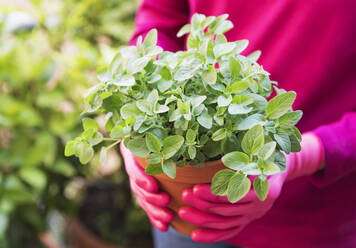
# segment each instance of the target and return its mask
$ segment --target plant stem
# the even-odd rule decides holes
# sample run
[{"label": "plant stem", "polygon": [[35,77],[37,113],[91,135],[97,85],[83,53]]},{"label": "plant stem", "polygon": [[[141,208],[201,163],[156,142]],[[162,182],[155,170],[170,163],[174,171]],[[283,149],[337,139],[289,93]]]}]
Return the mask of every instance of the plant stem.
[{"label": "plant stem", "polygon": [[120,141],[120,139],[112,138],[103,138],[104,141]]},{"label": "plant stem", "polygon": [[119,143],[121,140],[117,140],[117,141],[113,143],[105,149],[109,150],[110,149]]}]

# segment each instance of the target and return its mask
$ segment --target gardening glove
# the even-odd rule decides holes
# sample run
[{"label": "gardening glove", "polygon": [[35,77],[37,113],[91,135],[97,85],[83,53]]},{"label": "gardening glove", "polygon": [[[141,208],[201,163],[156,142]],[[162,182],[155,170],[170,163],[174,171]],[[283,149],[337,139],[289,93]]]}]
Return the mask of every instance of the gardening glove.
[{"label": "gardening glove", "polygon": [[[268,177],[269,187],[269,192],[265,201],[260,201],[252,188],[244,198],[233,204],[229,202],[226,196],[217,196],[212,194],[210,190],[211,184],[199,184],[190,189],[183,191],[182,195],[182,199],[193,207],[181,207],[178,213],[181,218],[193,224],[201,227],[201,229],[195,230],[191,235],[193,240],[199,242],[209,243],[221,241],[229,239],[238,234],[248,223],[265,215],[279,196],[282,188],[285,181],[289,181],[302,176],[311,175],[318,171],[322,166],[324,158],[324,152],[322,143],[317,136],[312,133],[303,134],[301,145],[302,149],[299,153],[292,153],[286,156],[286,172]],[[249,179],[253,180],[253,176]]]},{"label": "gardening glove", "polygon": [[124,162],[126,171],[129,177],[130,185],[132,192],[136,195],[138,204],[142,207],[147,214],[149,218],[152,225],[156,228],[161,231],[168,231],[169,223],[173,220],[174,216],[172,212],[166,208],[170,202],[170,198],[168,194],[159,191],[159,186],[155,179],[151,176],[146,174],[143,169],[137,163],[132,153],[124,146],[122,141],[120,147],[121,152]]}]

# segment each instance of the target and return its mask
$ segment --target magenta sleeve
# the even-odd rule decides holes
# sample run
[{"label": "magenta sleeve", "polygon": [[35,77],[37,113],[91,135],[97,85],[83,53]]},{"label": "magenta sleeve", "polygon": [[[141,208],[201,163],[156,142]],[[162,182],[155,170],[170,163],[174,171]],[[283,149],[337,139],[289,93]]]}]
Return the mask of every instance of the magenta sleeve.
[{"label": "magenta sleeve", "polygon": [[178,38],[176,35],[180,28],[189,21],[189,8],[186,0],[143,0],[140,4],[136,15],[135,26],[135,30],[130,42],[134,46],[139,35],[145,36],[148,31],[154,28],[156,28],[158,32],[158,45],[162,47],[166,51],[174,51],[183,50],[185,41],[184,37]]},{"label": "magenta sleeve", "polygon": [[320,126],[313,131],[321,140],[324,146],[325,152],[325,166],[324,170],[318,173],[313,176],[313,182],[320,187],[328,185],[340,180],[347,175],[356,172],[356,112],[352,112],[344,115],[341,120],[327,125]]}]

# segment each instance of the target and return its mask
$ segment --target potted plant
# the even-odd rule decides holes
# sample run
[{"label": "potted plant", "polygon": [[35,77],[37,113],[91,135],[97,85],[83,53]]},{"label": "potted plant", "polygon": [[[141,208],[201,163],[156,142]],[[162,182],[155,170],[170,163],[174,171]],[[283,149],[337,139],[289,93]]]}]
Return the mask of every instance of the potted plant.
[{"label": "potted plant", "polygon": [[[194,14],[190,24],[184,25],[177,36],[188,34],[186,51],[166,52],[156,45],[158,32],[154,29],[149,32],[143,42],[140,36],[136,45],[122,48],[114,58],[109,66],[98,71],[100,83],[89,89],[84,97],[87,105],[86,113],[100,112],[106,114],[106,130],[109,136],[105,137],[98,131],[98,124],[91,118],[83,118],[83,134],[66,144],[65,156],[77,155],[83,164],[91,160],[94,154],[93,147],[100,143],[105,142],[110,144],[101,148],[100,155],[102,162],[107,151],[123,140],[125,145],[136,157],[137,162],[159,181],[162,189],[171,195],[172,199],[170,207],[175,211],[184,203],[180,200],[182,190],[198,183],[212,183],[212,193],[219,195],[226,195],[231,203],[236,202],[247,194],[252,184],[260,200],[264,200],[268,193],[267,176],[283,172],[286,164],[284,153],[296,152],[300,150],[301,135],[295,125],[302,116],[302,111],[293,111],[291,107],[296,97],[296,93],[277,88],[277,83],[270,80],[269,75],[257,61],[261,51],[255,51],[246,57],[240,54],[248,45],[248,40],[229,42],[223,34],[234,26],[227,18],[227,14],[217,17]],[[180,232],[189,234],[195,227],[176,217],[172,224]],[[268,101],[274,88],[277,95]]]}]

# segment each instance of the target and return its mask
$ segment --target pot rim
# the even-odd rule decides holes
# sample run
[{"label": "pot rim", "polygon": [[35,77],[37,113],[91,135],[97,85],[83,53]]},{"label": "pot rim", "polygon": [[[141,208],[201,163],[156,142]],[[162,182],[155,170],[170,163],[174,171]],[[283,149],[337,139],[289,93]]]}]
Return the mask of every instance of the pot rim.
[{"label": "pot rim", "polygon": [[[162,180],[171,181],[171,182],[180,183],[196,184],[203,183],[210,183],[215,173],[223,169],[229,169],[224,166],[221,160],[217,160],[211,161],[204,162],[204,168],[197,168],[188,164],[181,167],[177,167],[176,178],[171,178],[167,176],[167,175],[163,173],[158,175],[154,175],[155,178]],[[148,164],[145,158],[142,158],[134,155],[135,160],[142,168],[146,168]]]}]

